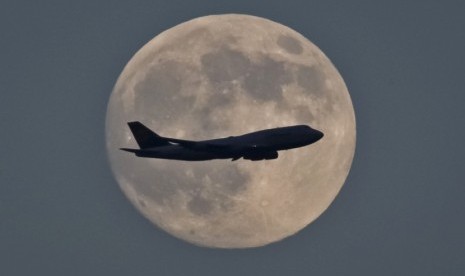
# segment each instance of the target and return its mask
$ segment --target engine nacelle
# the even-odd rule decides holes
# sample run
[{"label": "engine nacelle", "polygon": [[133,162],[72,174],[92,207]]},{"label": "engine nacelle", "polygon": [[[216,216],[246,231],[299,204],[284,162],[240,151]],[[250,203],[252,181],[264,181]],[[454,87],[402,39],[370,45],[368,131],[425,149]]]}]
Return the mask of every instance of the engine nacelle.
[{"label": "engine nacelle", "polygon": [[279,156],[277,151],[268,151],[270,152],[265,152],[249,153],[243,156],[243,159],[254,161],[264,160],[268,160],[277,159],[278,157]]}]

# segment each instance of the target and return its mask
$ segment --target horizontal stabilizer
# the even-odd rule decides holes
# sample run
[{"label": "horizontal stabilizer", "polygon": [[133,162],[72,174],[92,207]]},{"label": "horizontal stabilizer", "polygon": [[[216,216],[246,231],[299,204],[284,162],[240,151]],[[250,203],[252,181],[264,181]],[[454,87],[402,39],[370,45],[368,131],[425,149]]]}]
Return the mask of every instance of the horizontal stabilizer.
[{"label": "horizontal stabilizer", "polygon": [[137,149],[124,148],[120,148],[120,150],[121,150],[133,153],[139,152],[141,150]]}]

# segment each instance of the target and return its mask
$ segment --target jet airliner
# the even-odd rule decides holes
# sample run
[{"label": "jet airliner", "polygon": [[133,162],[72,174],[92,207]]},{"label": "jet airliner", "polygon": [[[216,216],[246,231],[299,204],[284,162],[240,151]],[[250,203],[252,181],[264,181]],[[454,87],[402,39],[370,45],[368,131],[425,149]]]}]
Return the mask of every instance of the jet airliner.
[{"label": "jet airliner", "polygon": [[262,130],[238,136],[208,140],[198,141],[185,140],[165,137],[160,136],[138,121],[128,122],[128,125],[140,149],[120,148],[121,150],[133,153],[139,157],[177,160],[192,161],[201,161],[217,159],[230,159],[234,161],[241,158],[254,161],[275,159],[278,158],[278,151],[291,149],[306,146],[316,142],[325,135],[320,131],[312,128],[306,125],[298,125]]}]

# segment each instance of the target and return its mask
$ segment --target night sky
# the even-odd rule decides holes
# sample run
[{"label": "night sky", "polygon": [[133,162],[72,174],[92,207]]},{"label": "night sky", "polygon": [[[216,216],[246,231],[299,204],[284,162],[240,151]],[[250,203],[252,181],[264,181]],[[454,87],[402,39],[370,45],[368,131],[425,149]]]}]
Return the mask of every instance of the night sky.
[{"label": "night sky", "polygon": [[[465,268],[465,172],[464,168],[465,142],[465,52],[465,4],[459,1],[312,1],[19,1],[5,0],[0,6],[0,116],[0,275],[358,275],[463,275]],[[296,235],[277,243],[254,249],[228,250],[201,248],[176,239],[156,228],[136,211],[122,193],[112,175],[106,155],[104,127],[107,103],[113,87],[124,66],[136,51],[157,34],[177,24],[199,16],[224,13],[241,13],[264,17],[283,24],[299,32],[313,42],[330,58],[345,80],[353,101],[357,122],[357,146],[353,165],[345,185],[329,209],[317,220]]]}]

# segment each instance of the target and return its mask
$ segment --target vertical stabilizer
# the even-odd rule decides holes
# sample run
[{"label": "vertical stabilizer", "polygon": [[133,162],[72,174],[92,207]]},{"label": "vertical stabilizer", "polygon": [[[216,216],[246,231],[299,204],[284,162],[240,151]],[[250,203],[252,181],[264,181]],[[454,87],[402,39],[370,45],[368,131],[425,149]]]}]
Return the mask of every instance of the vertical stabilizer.
[{"label": "vertical stabilizer", "polygon": [[169,145],[169,143],[165,138],[161,137],[151,130],[138,121],[133,121],[135,122],[128,122],[128,125],[137,143],[141,149]]}]

